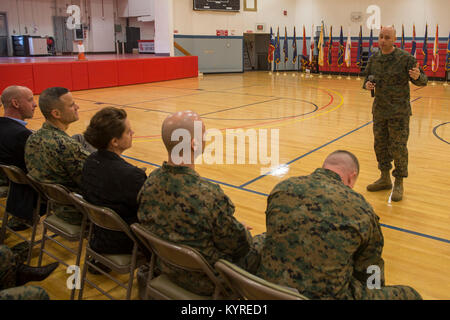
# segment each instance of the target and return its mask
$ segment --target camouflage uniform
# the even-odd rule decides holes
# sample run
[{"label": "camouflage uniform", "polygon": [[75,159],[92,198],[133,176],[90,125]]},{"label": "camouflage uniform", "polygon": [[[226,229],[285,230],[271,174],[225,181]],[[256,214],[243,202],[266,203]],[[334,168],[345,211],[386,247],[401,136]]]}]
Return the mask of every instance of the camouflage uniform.
[{"label": "camouflage uniform", "polygon": [[0,291],[0,300],[50,300],[50,299],[46,291],[42,287],[30,285],[31,286],[21,286],[8,289]]},{"label": "camouflage uniform", "polygon": [[[412,288],[405,286],[384,286],[384,262],[381,256],[384,243],[378,217],[363,196],[344,185],[339,175],[331,170],[318,168],[311,175],[290,178],[276,185],[269,196],[266,213],[266,225],[267,229],[265,243],[261,252],[261,261],[257,275],[271,282],[295,288],[302,294],[311,299],[421,299],[420,295]],[[369,289],[366,284],[372,274],[367,272],[367,268],[372,265],[380,267],[380,279],[381,289]]]},{"label": "camouflage uniform", "polygon": [[[219,185],[212,183],[201,177],[193,169],[183,166],[173,166],[165,162],[162,167],[153,171],[149,176],[143,186],[138,197],[139,206],[138,219],[149,231],[166,240],[179,244],[187,245],[198,250],[212,266],[219,259],[225,259],[236,263],[251,272],[255,272],[259,263],[259,254],[254,247],[251,235],[242,224],[235,219],[233,215],[235,207],[231,201],[224,193]],[[214,288],[212,282],[203,274],[189,273],[175,269],[159,262],[158,267],[175,282],[186,289],[201,295],[212,295]]]},{"label": "camouflage uniform", "polygon": [[17,258],[13,251],[4,245],[0,245],[0,300],[48,300],[49,298],[44,289],[36,286],[25,286],[15,287],[16,283],[16,274]]},{"label": "camouflage uniform", "polygon": [[[27,141],[25,148],[25,162],[30,175],[42,182],[47,183],[61,184],[71,190],[80,193],[81,175],[84,162],[89,154],[82,146],[63,131],[45,121],[41,129],[32,134]],[[62,219],[71,224],[81,224],[81,216],[73,207],[61,206],[55,207],[55,214]]]},{"label": "camouflage uniform", "polygon": [[386,171],[392,168],[391,160],[394,160],[395,168],[391,175],[400,178],[408,176],[408,156],[407,143],[409,135],[409,119],[411,115],[410,94],[409,80],[417,86],[426,86],[428,79],[420,67],[420,76],[416,81],[409,77],[409,70],[413,69],[417,64],[417,60],[407,52],[396,47],[393,52],[389,54],[383,54],[379,51],[370,57],[365,72],[364,88],[369,75],[373,75],[376,82],[375,92],[375,96],[372,109],[373,119],[374,147],[378,163],[378,166],[381,171]]}]

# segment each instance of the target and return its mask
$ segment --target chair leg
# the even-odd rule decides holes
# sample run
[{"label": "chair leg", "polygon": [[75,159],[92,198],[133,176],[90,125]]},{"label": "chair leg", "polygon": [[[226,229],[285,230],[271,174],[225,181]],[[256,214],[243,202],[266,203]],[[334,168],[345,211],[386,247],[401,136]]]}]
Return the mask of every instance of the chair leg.
[{"label": "chair leg", "polygon": [[5,208],[4,214],[2,222],[2,227],[0,233],[0,244],[3,244],[5,239],[6,233],[6,229],[8,221],[9,215]]},{"label": "chair leg", "polygon": [[134,277],[134,272],[136,267],[137,253],[137,245],[135,244],[133,248],[132,259],[132,261],[130,267],[130,271],[127,290],[126,300],[130,300],[132,288]]},{"label": "chair leg", "polygon": [[88,261],[87,263],[88,257],[88,253],[86,249],[85,258],[85,259],[82,272],[81,280],[80,289],[78,297],[78,300],[82,300],[83,292],[85,283],[85,279],[88,267]]},{"label": "chair leg", "polygon": [[29,244],[29,249],[28,253],[27,264],[30,265],[32,255],[32,251],[35,244],[35,240],[37,228],[37,226],[40,220],[39,214],[37,211],[33,218],[32,233],[31,238]]},{"label": "chair leg", "polygon": [[153,279],[153,274],[155,263],[155,253],[152,253],[149,269],[149,272],[147,278],[145,289],[144,299],[147,300],[149,299],[149,294],[150,290],[149,289],[151,280]]},{"label": "chair leg", "polygon": [[[77,251],[76,262],[76,266],[79,267],[80,267],[80,263],[82,250],[83,240],[84,239],[83,232],[81,232],[80,237],[79,243]],[[70,300],[73,300],[75,295],[76,287],[72,290]]]},{"label": "chair leg", "polygon": [[41,267],[42,263],[43,251],[45,246],[45,242],[46,238],[47,228],[45,224],[44,222],[44,224],[41,242],[41,246],[39,256],[38,263],[38,267]]}]

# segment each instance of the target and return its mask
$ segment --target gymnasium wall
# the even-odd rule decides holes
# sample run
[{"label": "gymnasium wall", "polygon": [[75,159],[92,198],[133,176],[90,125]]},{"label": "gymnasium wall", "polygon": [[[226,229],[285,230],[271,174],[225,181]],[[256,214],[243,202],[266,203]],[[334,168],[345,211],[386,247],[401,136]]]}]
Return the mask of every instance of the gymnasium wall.
[{"label": "gymnasium wall", "polygon": [[[243,40],[242,36],[217,37],[218,36],[193,36],[175,35],[174,40],[184,48],[188,50],[191,55],[198,56],[198,71],[205,73],[239,72],[243,72]],[[183,56],[182,53],[175,49],[175,56]]]},{"label": "gymnasium wall", "polygon": [[[446,38],[450,29],[450,20],[448,15],[450,11],[450,0],[341,0],[337,1],[327,0],[257,0],[257,12],[243,11],[243,5],[241,1],[241,11],[237,13],[229,12],[192,11],[192,0],[174,0],[174,28],[179,34],[194,35],[215,35],[217,29],[224,29],[229,31],[231,35],[241,35],[249,30],[256,32],[255,24],[260,23],[265,23],[265,32],[270,32],[270,26],[284,28],[285,24],[291,32],[295,24],[298,36],[303,24],[306,26],[306,35],[310,37],[312,24],[319,25],[323,19],[327,26],[332,25],[335,31],[341,24],[345,29],[350,26],[352,30],[352,36],[357,36],[360,24],[363,24],[363,34],[368,36],[369,30],[366,26],[366,20],[371,15],[365,12],[369,5],[378,5],[381,10],[381,25],[394,24],[400,31],[402,22],[405,27],[405,37],[411,37],[413,22],[416,26],[416,37],[423,37],[426,22],[429,26],[428,36],[433,38],[437,22],[439,24],[440,36]],[[361,22],[351,22],[351,12],[362,12]],[[285,9],[288,15],[282,14]]]},{"label": "gymnasium wall", "polygon": [[[352,36],[357,36],[359,31],[359,26],[363,25],[363,35],[368,36],[370,32],[366,25],[367,20],[371,14],[365,12],[370,5],[376,5],[380,7],[381,25],[387,25],[394,24],[397,30],[397,36],[401,35],[401,26],[403,23],[405,30],[405,37],[412,37],[413,24],[415,24],[416,30],[416,37],[423,38],[425,30],[426,23],[428,23],[428,37],[434,39],[436,24],[439,24],[439,37],[447,38],[450,30],[450,20],[449,16],[450,8],[450,0],[341,0],[337,1],[321,0],[297,0],[296,13],[296,21],[300,27],[303,23],[309,27],[313,22],[316,26],[323,20],[327,26],[333,25],[333,31],[334,35],[337,33],[338,27],[343,26],[344,34],[350,26],[352,31]],[[362,13],[362,17],[361,22],[351,22],[351,12],[358,12]],[[378,35],[378,31],[374,31],[374,35]]]},{"label": "gymnasium wall", "polygon": [[[87,33],[87,38],[84,43],[87,51],[92,52],[110,52],[115,51],[114,18],[115,5],[115,0],[32,0],[0,0],[0,12],[7,12],[8,29],[9,35],[23,35],[40,36],[44,37],[49,36],[54,36],[54,29],[52,20],[52,16],[67,16],[66,10],[68,5],[78,5],[81,9],[81,22],[87,24],[89,16],[91,19],[90,29]],[[9,37],[9,55],[12,55],[11,37]],[[73,50],[76,52],[76,45]]]}]

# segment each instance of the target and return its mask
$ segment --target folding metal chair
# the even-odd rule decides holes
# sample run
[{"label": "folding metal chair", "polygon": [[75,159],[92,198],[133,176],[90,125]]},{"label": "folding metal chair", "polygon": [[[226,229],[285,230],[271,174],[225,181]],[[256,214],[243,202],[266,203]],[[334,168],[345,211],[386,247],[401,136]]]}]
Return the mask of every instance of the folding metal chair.
[{"label": "folding metal chair", "polygon": [[[220,280],[215,273],[214,270],[202,255],[194,249],[185,245],[178,245],[162,239],[156,236],[139,224],[131,224],[131,228],[138,238],[149,250],[153,252],[150,264],[150,271],[147,281],[145,297],[147,299],[151,296],[152,298],[166,300],[204,300],[213,299],[230,298],[228,293]],[[154,271],[156,256],[166,263],[177,268],[191,272],[200,272],[206,274],[216,287],[213,296],[201,296],[187,290],[177,285],[173,282],[164,274],[155,277]]]},{"label": "folding metal chair", "polygon": [[[86,247],[86,252],[81,281],[81,286],[78,297],[81,301],[85,282],[87,282],[109,298],[114,299],[113,297],[95,284],[86,277],[87,269],[90,266],[110,279],[120,286],[126,289],[126,300],[130,299],[131,295],[135,269],[146,262],[144,257],[139,257],[139,242],[131,231],[129,225],[115,212],[111,209],[90,204],[79,195],[71,192],[70,196],[73,202],[81,212],[82,210],[90,221],[89,235]],[[91,248],[89,244],[92,237],[93,225],[109,230],[124,232],[134,243],[131,254],[102,254],[95,251]],[[116,272],[120,274],[129,274],[128,284],[119,281],[90,262],[88,258],[89,256]]]},{"label": "folding metal chair", "polygon": [[223,259],[219,259],[215,264],[215,268],[225,280],[230,288],[241,297],[247,300],[307,300],[309,299],[302,295],[294,288],[290,288],[272,283],[254,275],[248,272],[236,265]]},{"label": "folding metal chair", "polygon": [[[43,221],[43,231],[41,247],[38,263],[40,267],[42,263],[43,252],[49,256],[58,261],[67,267],[70,267],[66,262],[45,249],[46,240],[50,240],[57,244],[76,256],[76,260],[75,265],[79,267],[80,263],[82,249],[86,226],[87,218],[82,212],[79,212],[83,215],[81,225],[74,225],[70,224],[53,214],[53,207],[62,205],[75,207],[74,205],[68,189],[63,186],[58,184],[42,183],[38,181],[28,174],[29,179],[33,181],[32,182],[47,198],[47,216]],[[47,235],[48,230],[70,242],[78,242],[78,246],[76,251],[57,240],[52,236]],[[74,298],[76,287],[74,287],[71,292],[70,300]]]},{"label": "folding metal chair", "polygon": [[[27,260],[27,264],[30,264],[32,252],[33,247],[39,243],[39,241],[35,241],[37,227],[40,221],[40,210],[42,198],[38,193],[37,203],[32,215],[31,224],[27,221],[23,223],[32,229],[31,237],[28,239],[19,233],[11,229],[8,225],[9,216],[13,215],[7,212],[5,207],[4,214],[2,222],[2,227],[0,233],[0,243],[3,244],[6,234],[7,230],[28,243],[29,248],[28,253]],[[0,167],[8,178],[11,186],[11,182],[18,184],[29,185],[33,188],[32,184],[23,170],[15,166],[11,165],[0,165]],[[8,196],[9,192],[10,188],[8,188]]]}]

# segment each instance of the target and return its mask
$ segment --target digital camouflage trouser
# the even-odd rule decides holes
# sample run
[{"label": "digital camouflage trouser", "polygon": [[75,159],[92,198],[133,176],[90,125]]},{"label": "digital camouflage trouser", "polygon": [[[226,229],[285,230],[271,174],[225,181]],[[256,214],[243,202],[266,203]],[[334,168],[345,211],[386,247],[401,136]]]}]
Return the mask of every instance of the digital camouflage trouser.
[{"label": "digital camouflage trouser", "polygon": [[409,116],[405,117],[386,119],[378,119],[374,118],[373,126],[374,140],[374,147],[376,156],[378,163],[378,168],[382,171],[389,170],[393,167],[391,163],[394,159],[395,168],[392,173],[393,177],[404,178],[408,177],[408,154],[407,145],[409,134]]},{"label": "digital camouflage trouser", "polygon": [[46,291],[42,288],[38,286],[29,285],[31,286],[21,286],[7,289],[0,291],[0,300],[48,300],[50,299]]},{"label": "digital camouflage trouser", "polygon": [[19,256],[5,245],[0,245],[0,300],[48,300],[49,296],[43,288],[36,286],[23,286],[15,287],[16,283],[16,274],[17,260],[21,260]]}]

